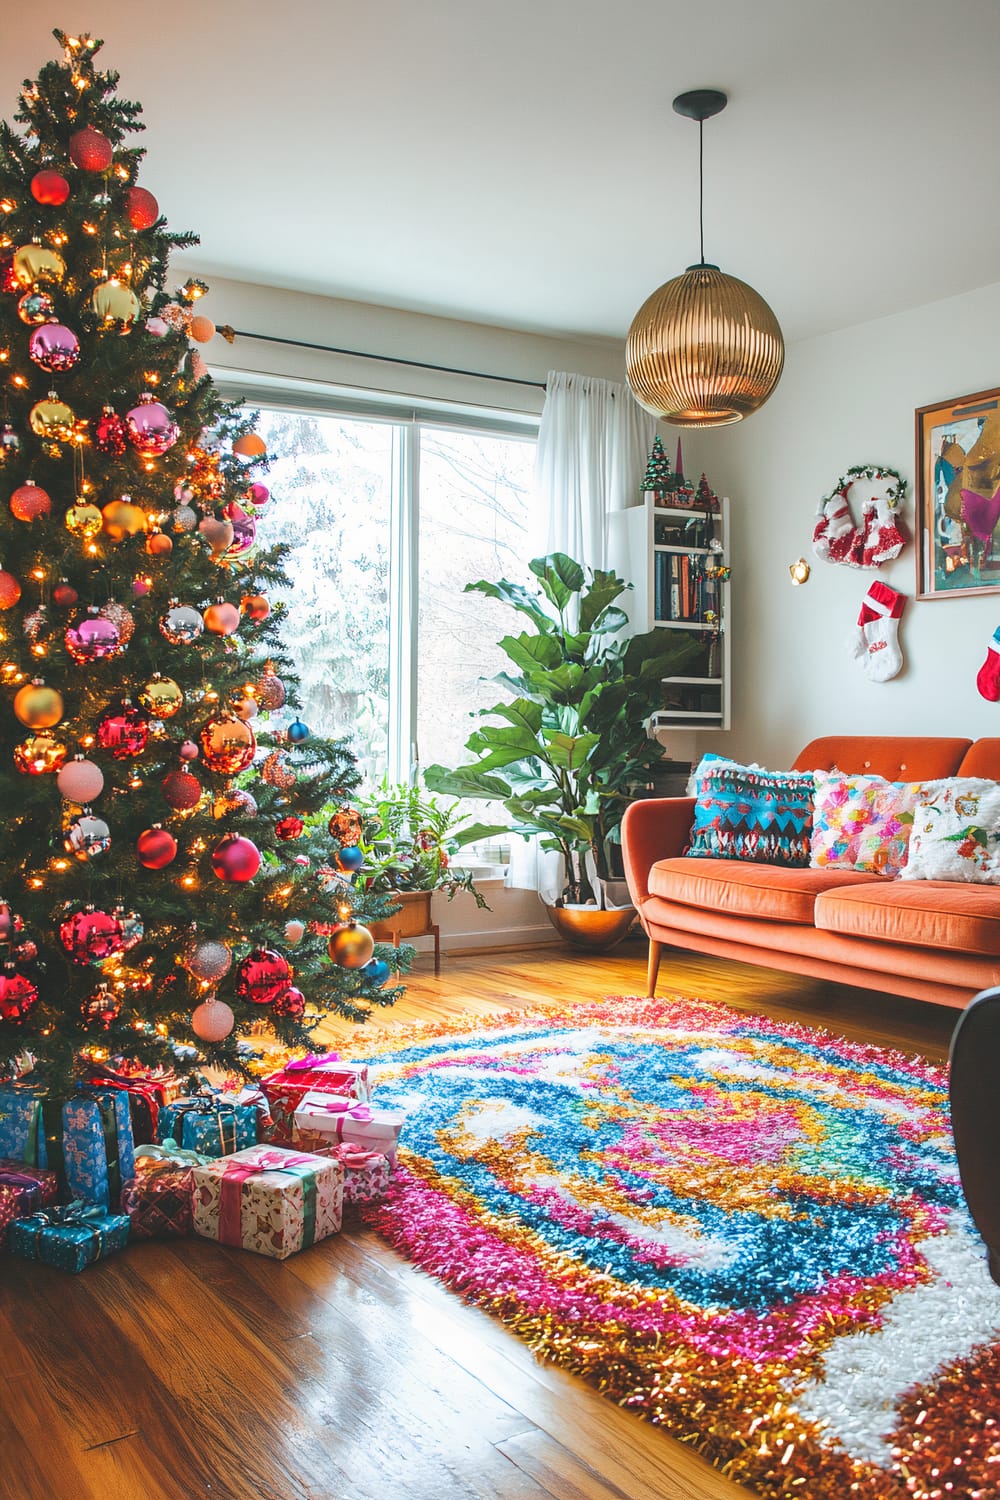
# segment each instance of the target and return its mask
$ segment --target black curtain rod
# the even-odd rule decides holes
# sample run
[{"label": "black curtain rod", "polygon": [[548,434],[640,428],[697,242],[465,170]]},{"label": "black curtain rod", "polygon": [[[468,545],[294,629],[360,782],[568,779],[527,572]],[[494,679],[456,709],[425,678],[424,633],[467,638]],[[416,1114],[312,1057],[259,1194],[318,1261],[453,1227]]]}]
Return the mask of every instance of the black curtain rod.
[{"label": "black curtain rod", "polygon": [[472,378],[546,389],[546,383],[428,363],[404,358],[375,354],[282,337],[267,335],[235,329],[233,333],[237,337],[281,344],[288,346],[418,368],[444,373],[451,373]]}]

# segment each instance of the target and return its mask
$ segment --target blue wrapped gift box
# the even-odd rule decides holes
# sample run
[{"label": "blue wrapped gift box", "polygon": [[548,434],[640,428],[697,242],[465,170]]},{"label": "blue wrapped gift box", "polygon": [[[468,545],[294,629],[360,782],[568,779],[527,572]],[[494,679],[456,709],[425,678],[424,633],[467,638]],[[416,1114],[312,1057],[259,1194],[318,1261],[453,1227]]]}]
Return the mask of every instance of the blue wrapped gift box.
[{"label": "blue wrapped gift box", "polygon": [[8,1228],[8,1250],[15,1254],[73,1272],[79,1272],[90,1264],[125,1246],[129,1237],[130,1221],[127,1215],[107,1214],[95,1205],[86,1205],[79,1200],[61,1207],[51,1207],[12,1221]]},{"label": "blue wrapped gift box", "polygon": [[214,1158],[228,1156],[257,1144],[258,1111],[255,1103],[241,1104],[218,1096],[200,1095],[177,1100],[161,1109],[158,1120],[159,1141],[173,1140],[184,1149]]},{"label": "blue wrapped gift box", "polygon": [[135,1175],[133,1140],[127,1095],[123,1091],[88,1088],[63,1101],[45,1096],[39,1084],[0,1084],[0,1156],[51,1168],[65,1185],[64,1194],[107,1208],[117,1208],[122,1182]]}]

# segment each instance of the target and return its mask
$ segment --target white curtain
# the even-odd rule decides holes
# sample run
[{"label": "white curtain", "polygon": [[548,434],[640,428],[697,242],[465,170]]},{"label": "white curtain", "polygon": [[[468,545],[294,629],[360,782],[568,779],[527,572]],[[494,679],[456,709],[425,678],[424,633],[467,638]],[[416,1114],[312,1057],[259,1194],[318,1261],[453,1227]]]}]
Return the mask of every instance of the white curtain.
[{"label": "white curtain", "polygon": [[[588,569],[604,569],[607,565],[607,513],[640,502],[639,487],[655,433],[655,419],[637,404],[628,386],[574,373],[549,372],[538,440],[535,474],[536,505],[536,552],[564,552]],[[507,885],[537,890],[550,902],[560,893],[562,875],[559,855],[540,851],[537,839],[512,838]]]}]

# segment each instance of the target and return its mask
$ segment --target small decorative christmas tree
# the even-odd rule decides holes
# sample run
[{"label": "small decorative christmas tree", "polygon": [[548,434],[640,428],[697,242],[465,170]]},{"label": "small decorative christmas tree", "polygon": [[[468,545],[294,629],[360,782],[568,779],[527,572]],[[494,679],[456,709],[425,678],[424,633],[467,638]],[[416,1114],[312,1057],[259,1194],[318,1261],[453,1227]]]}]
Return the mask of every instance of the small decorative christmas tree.
[{"label": "small decorative christmas tree", "polygon": [[707,480],[706,474],[702,472],[697,488],[694,502],[695,508],[704,510],[710,513],[717,512],[720,506],[719,497],[712,489]]},{"label": "small decorative christmas tree", "polygon": [[653,492],[655,505],[663,505],[672,487],[672,477],[669,459],[664,451],[659,433],[654,438],[653,444],[648,458],[646,470],[640,488],[644,492]]},{"label": "small decorative christmas tree", "polygon": [[196,239],[169,232],[153,195],[136,181],[144,152],[127,142],[141,128],[138,106],[116,97],[117,75],[94,70],[99,41],[55,33],[65,53],[22,89],[16,130],[0,124],[0,611],[0,1063],[26,1053],[50,1089],[65,1090],[88,1056],[123,1056],[152,1064],[172,1061],[175,1043],[193,1047],[202,1061],[246,1072],[246,1035],[264,1019],[287,1047],[306,1044],[316,1020],[331,1009],[357,1020],[401,993],[384,985],[404,956],[374,945],[364,922],[393,911],[390,898],[362,894],[350,881],[360,862],[360,819],[346,802],[359,777],[347,744],[319,739],[295,716],[295,683],[265,591],[282,580],[281,549],[256,550],[254,513],[270,497],[261,477],[265,446],[239,408],[223,405],[195,348],[216,330],[195,308],[205,284],[192,279],[173,295],[164,290],[169,255]]}]

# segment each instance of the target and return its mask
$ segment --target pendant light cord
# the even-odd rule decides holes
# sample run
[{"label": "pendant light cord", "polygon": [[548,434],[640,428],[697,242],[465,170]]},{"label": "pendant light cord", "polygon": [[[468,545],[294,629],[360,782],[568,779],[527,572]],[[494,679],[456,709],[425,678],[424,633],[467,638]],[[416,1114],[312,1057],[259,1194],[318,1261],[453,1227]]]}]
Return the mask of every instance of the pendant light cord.
[{"label": "pendant light cord", "polygon": [[700,118],[699,123],[699,222],[700,244],[700,265],[705,266],[704,245],[703,194],[703,133],[704,121]]}]

